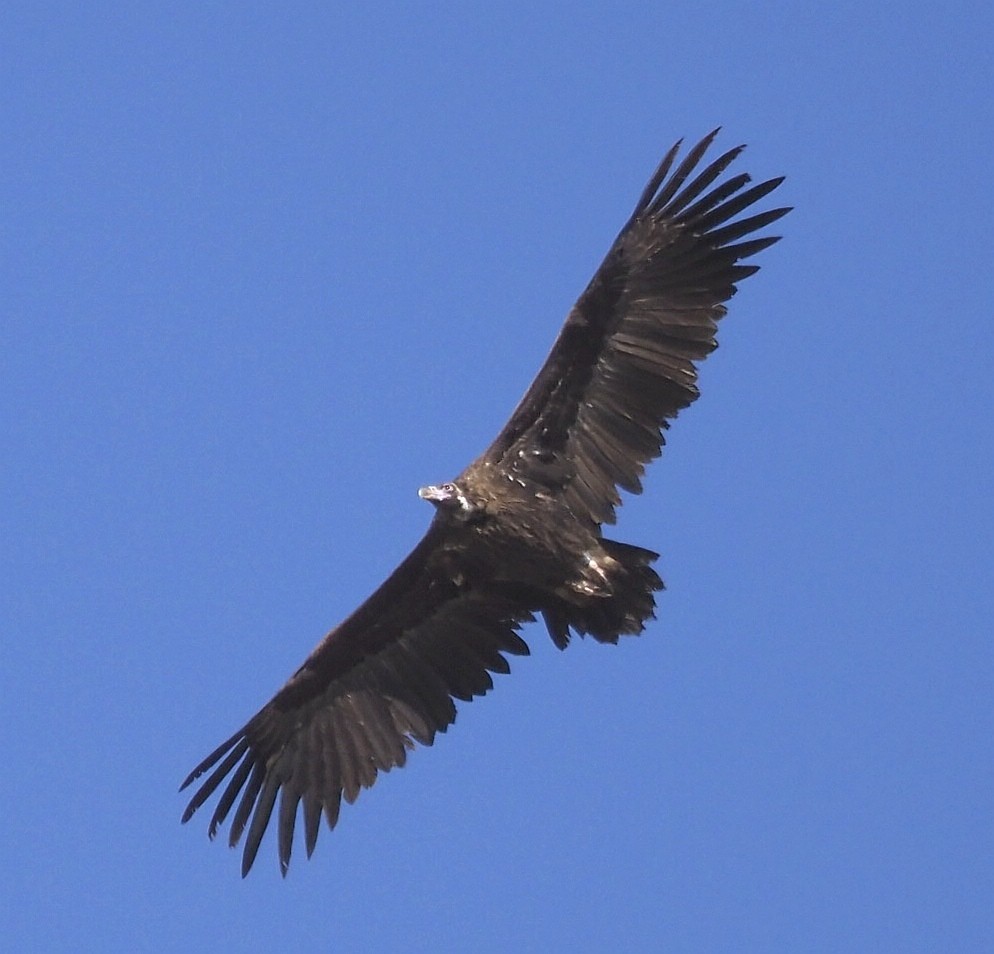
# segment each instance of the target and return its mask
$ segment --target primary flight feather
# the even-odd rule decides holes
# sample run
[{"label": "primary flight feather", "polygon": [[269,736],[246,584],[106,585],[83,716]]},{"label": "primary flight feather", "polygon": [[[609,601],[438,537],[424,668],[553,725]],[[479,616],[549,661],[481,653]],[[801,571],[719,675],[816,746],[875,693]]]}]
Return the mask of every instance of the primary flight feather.
[{"label": "primary flight feather", "polygon": [[749,237],[790,211],[780,208],[739,216],[780,185],[781,177],[748,188],[749,175],[722,176],[744,147],[733,148],[700,168],[717,129],[692,148],[678,164],[679,142],[664,157],[604,261],[574,306],[539,374],[492,445],[451,483],[421,488],[418,494],[436,507],[433,521],[420,543],[373,595],[326,636],[273,699],[189,774],[183,789],[208,772],[182,815],[184,823],[220,789],[208,830],[212,838],[234,809],[228,836],[232,847],[245,837],[241,874],[248,874],[275,810],[279,864],[285,874],[299,820],[308,856],[315,846],[322,816],[334,828],[343,796],[349,804],[384,771],[402,765],[415,742],[428,745],[456,719],[455,699],[468,701],[492,688],[491,673],[508,673],[507,656],[529,653],[519,628],[539,615],[557,647],[564,648],[573,632],[606,642],[643,631],[662,583],[652,566],[656,552],[602,537],[602,524],[614,522],[620,489],[639,494],[645,465],[659,455],[669,420],[698,397],[696,364],[716,347],[715,331],[737,283],[758,269],[742,262],[776,242],[779,237]]}]

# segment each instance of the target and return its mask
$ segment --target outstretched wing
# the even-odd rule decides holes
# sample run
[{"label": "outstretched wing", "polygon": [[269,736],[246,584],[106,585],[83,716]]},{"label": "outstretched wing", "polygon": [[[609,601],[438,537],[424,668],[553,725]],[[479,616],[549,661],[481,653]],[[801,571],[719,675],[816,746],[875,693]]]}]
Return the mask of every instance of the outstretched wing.
[{"label": "outstretched wing", "polygon": [[702,158],[715,137],[717,129],[698,143],[674,169],[681,142],[667,153],[596,274],[571,311],[543,367],[496,440],[472,467],[497,466],[561,490],[574,512],[597,524],[614,522],[619,488],[639,494],[645,464],[659,455],[668,421],[698,397],[696,364],[716,347],[715,328],[739,282],[758,270],[758,266],[738,264],[776,242],[779,237],[744,238],[782,217],[789,209],[779,208],[738,219],[739,214],[778,187],[782,177],[745,189],[750,179],[745,173],[718,180],[744,147],[733,148],[698,171]]},{"label": "outstretched wing", "polygon": [[279,862],[285,875],[290,857],[300,803],[307,854],[314,850],[322,813],[330,829],[337,823],[342,796],[350,803],[384,771],[403,765],[414,742],[428,745],[455,720],[454,699],[470,700],[492,688],[491,674],[510,671],[504,655],[529,653],[516,628],[532,616],[511,598],[458,586],[438,563],[438,533],[434,523],[422,541],[382,586],[356,612],[328,634],[276,696],[239,731],[203,760],[183,782],[183,789],[208,772],[182,815],[186,823],[214,792],[222,790],[208,829],[212,839],[238,800],[230,828],[229,844],[234,847],[246,832],[242,866],[243,877],[251,868],[279,797],[277,820]]}]

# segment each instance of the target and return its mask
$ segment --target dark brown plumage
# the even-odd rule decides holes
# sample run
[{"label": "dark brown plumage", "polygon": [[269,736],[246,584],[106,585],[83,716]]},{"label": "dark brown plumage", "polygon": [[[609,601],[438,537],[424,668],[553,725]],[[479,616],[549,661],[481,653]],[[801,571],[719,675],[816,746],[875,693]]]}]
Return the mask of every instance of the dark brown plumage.
[{"label": "dark brown plumage", "polygon": [[758,268],[739,263],[776,242],[776,236],[742,240],[786,214],[784,207],[735,218],[780,185],[779,177],[747,189],[748,175],[738,174],[715,184],[744,147],[733,148],[697,172],[715,130],[676,164],[680,142],[667,153],[601,266],[571,311],[540,373],[493,444],[452,483],[420,490],[437,509],[427,534],[384,584],[348,618],[326,636],[282,689],[248,723],[201,762],[183,783],[183,789],[209,771],[184,811],[184,823],[217,790],[221,793],[208,828],[211,838],[233,810],[228,842],[234,847],[244,835],[243,875],[249,871],[275,809],[280,866],[286,872],[299,813],[308,855],[314,850],[322,814],[333,829],[343,796],[350,803],[384,771],[403,764],[415,742],[428,745],[456,719],[453,699],[470,700],[492,688],[491,673],[509,672],[506,656],[529,653],[518,629],[539,614],[557,646],[565,648],[573,631],[606,642],[643,631],[662,583],[652,567],[655,552],[602,538],[600,525],[614,522],[620,488],[638,494],[645,464],[659,455],[668,421],[698,397],[696,364],[715,348],[715,328],[739,282]]}]

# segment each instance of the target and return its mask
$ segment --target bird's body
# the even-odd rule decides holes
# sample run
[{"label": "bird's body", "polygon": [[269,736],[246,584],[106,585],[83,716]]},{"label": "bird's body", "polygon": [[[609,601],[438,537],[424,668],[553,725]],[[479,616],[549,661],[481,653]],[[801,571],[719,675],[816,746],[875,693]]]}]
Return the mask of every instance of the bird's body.
[{"label": "bird's body", "polygon": [[714,137],[712,132],[674,168],[679,142],[662,161],[600,268],[570,313],[542,369],[494,443],[452,482],[420,489],[437,510],[425,537],[378,590],[326,636],[282,689],[241,729],[196,766],[183,787],[209,771],[185,810],[184,822],[217,790],[222,790],[209,827],[211,837],[234,808],[229,840],[233,846],[246,834],[242,873],[250,869],[272,815],[276,810],[280,865],[286,872],[300,810],[308,855],[315,846],[321,816],[334,828],[343,796],[350,803],[384,771],[403,763],[414,743],[429,744],[456,719],[453,699],[468,700],[492,688],[491,673],[509,672],[506,656],[529,652],[518,630],[539,615],[556,645],[563,649],[574,632],[606,643],[643,630],[663,583],[651,565],[657,553],[603,537],[602,525],[614,522],[620,488],[638,494],[645,465],[660,453],[668,421],[697,397],[695,364],[715,348],[715,328],[737,283],[758,269],[738,263],[774,243],[775,237],[739,240],[786,214],[779,208],[740,219],[734,217],[778,186],[779,178],[742,191],[750,178],[742,173],[715,184],[743,147],[730,150],[698,172],[696,168]]},{"label": "bird's body", "polygon": [[450,493],[434,501],[439,508],[432,525],[440,535],[433,554],[441,577],[474,590],[514,597],[531,612],[542,613],[555,644],[565,646],[569,638],[569,628],[614,643],[620,635],[639,632],[653,609],[652,593],[663,585],[649,565],[657,553],[603,539],[598,526],[578,517],[551,483],[506,474],[486,461],[476,462],[452,484]]}]

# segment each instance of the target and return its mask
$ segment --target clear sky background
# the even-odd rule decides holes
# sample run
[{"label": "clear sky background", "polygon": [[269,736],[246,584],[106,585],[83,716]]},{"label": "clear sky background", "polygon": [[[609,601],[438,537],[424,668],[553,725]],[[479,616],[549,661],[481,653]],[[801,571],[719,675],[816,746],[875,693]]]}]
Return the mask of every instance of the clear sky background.
[{"label": "clear sky background", "polygon": [[[991,16],[985,4],[524,4],[13,4],[0,12],[0,319],[2,624],[0,946],[11,951],[994,951],[994,693],[994,467]],[[679,419],[642,497],[625,503],[615,535],[658,550],[667,587],[649,632],[616,648],[582,641],[560,654],[537,625],[524,632],[534,651],[485,699],[463,707],[454,729],[365,794],[281,880],[271,838],[244,883],[236,854],[206,838],[207,815],[181,828],[178,784],[191,767],[267,700],[327,629],[363,599],[419,538],[431,516],[416,487],[452,477],[489,442],[538,368],[568,308],[593,272],[662,153],[679,135],[695,139],[721,123],[720,147],[750,143],[738,166],[761,178],[785,173],[783,238],[736,299],[702,379],[702,399]]]}]

